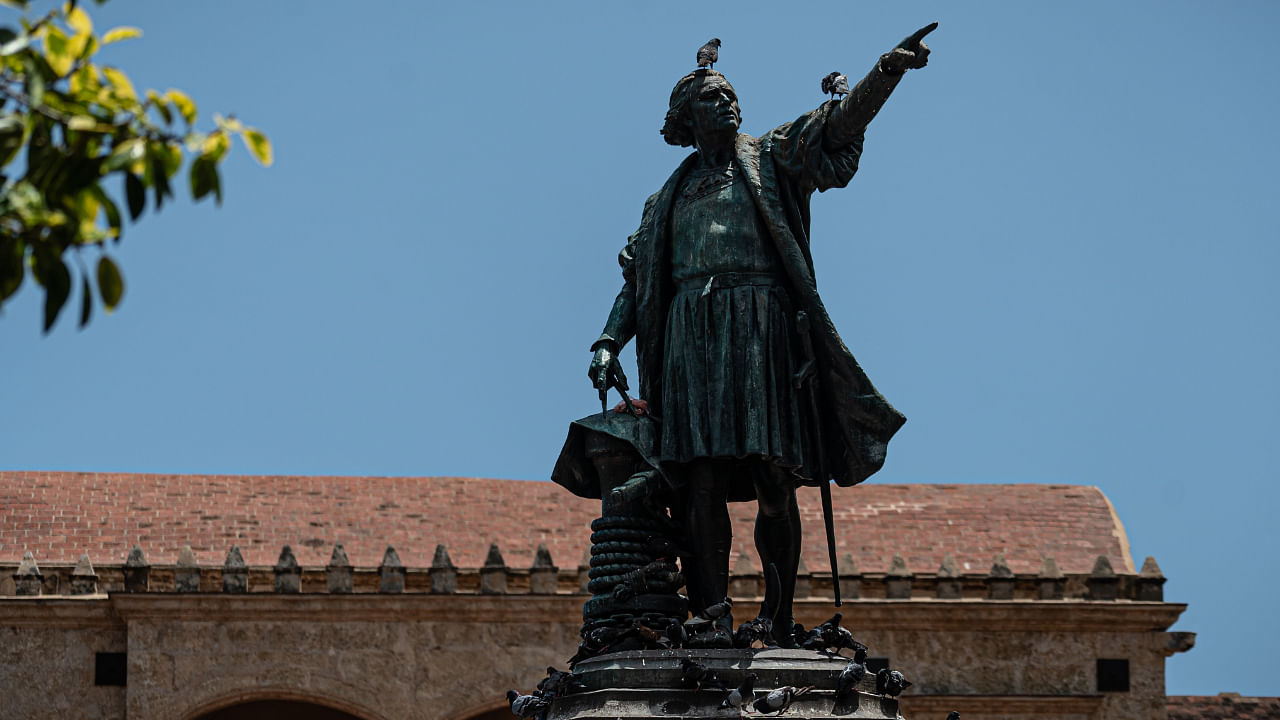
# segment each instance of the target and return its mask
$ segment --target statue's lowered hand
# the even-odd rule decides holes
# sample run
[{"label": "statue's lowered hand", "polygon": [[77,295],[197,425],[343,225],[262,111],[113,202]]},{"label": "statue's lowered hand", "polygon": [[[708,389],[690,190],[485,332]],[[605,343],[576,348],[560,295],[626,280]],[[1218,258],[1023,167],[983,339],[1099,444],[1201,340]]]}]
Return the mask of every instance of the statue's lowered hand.
[{"label": "statue's lowered hand", "polygon": [[618,387],[624,390],[629,389],[626,378],[621,365],[617,357],[617,349],[606,343],[601,343],[596,349],[588,373],[594,387],[598,390]]},{"label": "statue's lowered hand", "polygon": [[611,349],[606,345],[602,345],[596,349],[591,363],[588,370],[588,375],[596,389],[608,388],[608,370],[614,359],[614,355]]}]

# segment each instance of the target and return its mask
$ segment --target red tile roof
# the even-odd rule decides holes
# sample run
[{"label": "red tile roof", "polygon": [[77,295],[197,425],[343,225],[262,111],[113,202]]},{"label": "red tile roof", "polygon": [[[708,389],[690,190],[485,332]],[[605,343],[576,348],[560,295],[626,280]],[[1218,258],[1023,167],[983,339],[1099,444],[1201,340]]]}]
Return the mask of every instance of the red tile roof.
[{"label": "red tile roof", "polygon": [[[239,545],[248,564],[273,566],[283,545],[290,543],[302,565],[324,566],[336,541],[344,543],[352,564],[376,567],[387,545],[394,546],[406,567],[429,567],[436,543],[445,544],[456,566],[479,567],[491,542],[497,542],[509,567],[530,567],[537,544],[546,542],[557,565],[576,568],[589,542],[588,524],[598,513],[599,502],[579,499],[551,482],[456,478],[220,476],[49,472],[0,472],[0,563],[16,563],[27,550],[42,563],[72,563],[85,552],[95,564],[121,564],[131,546],[139,543],[151,564],[175,564],[182,545],[191,544],[201,566],[221,566],[231,544]],[[861,572],[885,572],[894,553],[903,554],[914,573],[933,573],[947,552],[954,555],[964,573],[986,574],[996,553],[1003,552],[1015,573],[1035,573],[1046,555],[1053,555],[1063,573],[1088,573],[1098,555],[1106,554],[1117,572],[1134,572],[1123,527],[1105,496],[1095,487],[1056,485],[890,485],[871,482],[851,489],[833,488],[840,557],[851,552]],[[818,490],[806,487],[799,492],[805,532],[804,559],[811,570],[826,569],[826,552]],[[755,559],[751,541],[754,503],[733,503],[735,549]]]},{"label": "red tile roof", "polygon": [[1237,693],[1223,693],[1216,696],[1169,696],[1167,700],[1168,720],[1280,720],[1280,697],[1242,697]]}]

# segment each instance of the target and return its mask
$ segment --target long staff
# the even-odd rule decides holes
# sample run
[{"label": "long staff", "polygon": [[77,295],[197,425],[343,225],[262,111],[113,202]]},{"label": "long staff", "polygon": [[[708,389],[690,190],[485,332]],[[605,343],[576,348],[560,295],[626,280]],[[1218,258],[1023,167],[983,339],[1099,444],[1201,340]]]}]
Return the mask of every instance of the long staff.
[{"label": "long staff", "polygon": [[796,318],[797,329],[801,339],[805,360],[800,370],[796,372],[793,378],[793,386],[798,389],[807,382],[812,428],[816,435],[815,441],[818,457],[812,464],[820,484],[821,497],[834,596],[834,604],[838,607],[842,605],[834,529],[830,479],[825,467],[826,459],[818,400],[818,380],[815,355],[810,334],[810,325],[807,313],[799,311]]}]

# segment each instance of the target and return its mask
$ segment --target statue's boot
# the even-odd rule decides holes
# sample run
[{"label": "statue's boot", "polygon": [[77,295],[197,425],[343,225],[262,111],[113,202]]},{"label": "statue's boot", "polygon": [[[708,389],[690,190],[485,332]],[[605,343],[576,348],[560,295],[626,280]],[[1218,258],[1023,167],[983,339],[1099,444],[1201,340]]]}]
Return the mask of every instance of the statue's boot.
[{"label": "statue's boot", "polygon": [[778,645],[785,648],[793,647],[793,600],[795,591],[798,554],[794,552],[793,547],[798,547],[793,540],[790,517],[770,518],[762,515],[757,518],[755,538],[757,549],[766,565],[771,564],[776,567],[776,583],[770,582],[766,585],[776,584],[776,594],[770,592],[767,586],[765,604],[762,608],[762,614],[767,613],[772,621],[774,638]]},{"label": "statue's boot", "polygon": [[783,648],[794,647],[793,630],[793,605],[801,544],[801,528],[798,507],[791,478],[781,469],[771,465],[761,469],[756,481],[758,508],[755,531],[756,547],[764,567],[768,568],[771,563],[776,567],[778,586],[776,601],[766,596],[766,611],[772,614],[774,640]]},{"label": "statue's boot", "polygon": [[[728,595],[729,560],[732,540],[732,527],[727,505],[728,476],[717,472],[718,468],[711,462],[700,462],[690,468],[690,492],[687,529],[690,543],[689,551],[693,557],[692,576],[686,575],[686,583],[690,588],[691,612],[698,616],[709,606],[723,601]],[[712,629],[703,633],[697,644],[703,647],[732,647],[732,617],[730,613],[720,622],[714,624]]]}]

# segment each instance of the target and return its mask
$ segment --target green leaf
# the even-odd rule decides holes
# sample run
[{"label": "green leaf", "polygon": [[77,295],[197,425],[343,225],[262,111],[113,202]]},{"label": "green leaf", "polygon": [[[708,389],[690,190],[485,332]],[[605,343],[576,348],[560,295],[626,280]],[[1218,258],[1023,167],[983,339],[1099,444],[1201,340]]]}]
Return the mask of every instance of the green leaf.
[{"label": "green leaf", "polygon": [[127,26],[113,28],[104,34],[101,41],[104,46],[113,43],[142,36],[142,32],[139,28]]},{"label": "green leaf", "polygon": [[79,37],[73,40],[73,49],[75,49],[75,57],[78,62],[91,57],[97,52],[99,44],[97,38],[91,34],[87,36]]},{"label": "green leaf", "polygon": [[24,254],[24,244],[17,238],[0,236],[0,302],[11,296],[20,286],[25,275]]},{"label": "green leaf", "polygon": [[25,133],[25,122],[19,115],[12,114],[0,116],[0,167],[7,165],[16,155],[22,147]]},{"label": "green leaf", "polygon": [[166,178],[172,177],[180,167],[182,160],[182,152],[179,144],[162,141],[151,141],[147,147],[148,155],[153,162],[159,162],[158,167],[163,168],[163,173]]},{"label": "green leaf", "polygon": [[29,225],[44,219],[48,213],[44,203],[44,198],[40,191],[32,185],[30,181],[24,179],[17,182],[9,189],[5,201],[14,210],[22,222]]},{"label": "green leaf", "polygon": [[44,317],[43,331],[48,334],[70,294],[71,284],[70,272],[62,258],[48,246],[38,247],[34,255],[33,275],[45,290]]},{"label": "green leaf", "polygon": [[217,182],[217,175],[216,164],[208,155],[200,155],[192,162],[189,173],[189,178],[193,199],[198,201],[213,191]]},{"label": "green leaf", "polygon": [[161,210],[165,197],[172,197],[172,191],[169,184],[165,166],[165,160],[161,153],[151,152],[148,156],[149,177],[153,186],[156,211]]},{"label": "green leaf", "polygon": [[95,183],[86,190],[91,193],[106,216],[109,229],[108,235],[113,237],[118,241],[122,231],[122,219],[118,208],[114,201],[107,195],[100,185]]},{"label": "green leaf", "polygon": [[85,131],[106,134],[113,133],[116,129],[114,126],[101,123],[94,117],[85,115],[75,115],[68,120],[67,125],[67,129],[75,131]]},{"label": "green leaf", "polygon": [[129,168],[135,163],[145,158],[147,149],[144,141],[140,138],[131,138],[116,145],[111,154],[103,165],[103,172],[109,172]]},{"label": "green leaf", "polygon": [[66,76],[69,72],[75,59],[68,37],[58,27],[49,27],[44,39],[45,51],[44,55],[50,66],[58,77]]},{"label": "green leaf", "polygon": [[212,172],[213,190],[216,205],[221,206],[223,197],[221,187],[219,173],[215,165]]},{"label": "green leaf", "polygon": [[174,104],[188,125],[195,122],[197,115],[197,109],[196,105],[188,95],[176,89],[171,89],[167,90],[166,97]]},{"label": "green leaf", "polygon": [[171,124],[173,120],[172,113],[167,104],[162,99],[155,90],[147,90],[146,95],[153,108],[159,113],[166,124]]},{"label": "green leaf", "polygon": [[87,325],[91,317],[92,309],[92,292],[87,273],[82,276],[82,301],[79,328],[82,329]]},{"label": "green leaf", "polygon": [[66,205],[73,213],[78,222],[80,241],[91,241],[96,229],[96,221],[100,208],[100,203],[92,191],[86,189],[77,193]]},{"label": "green leaf", "polygon": [[91,20],[87,13],[82,9],[78,7],[70,7],[66,13],[66,20],[68,25],[75,31],[77,35],[87,35],[92,33],[93,27]]},{"label": "green leaf", "polygon": [[116,68],[104,65],[101,69],[104,75],[118,96],[125,98],[134,102],[138,100],[136,92],[131,82],[126,74],[120,70]]},{"label": "green leaf", "polygon": [[266,136],[258,130],[253,128],[247,128],[242,135],[248,149],[258,162],[265,167],[269,167],[273,161],[273,153],[271,145]]},{"label": "green leaf", "polygon": [[145,187],[139,177],[131,172],[125,173],[125,191],[128,209],[131,221],[136,221],[145,209]]},{"label": "green leaf", "polygon": [[105,253],[99,260],[97,267],[97,277],[100,294],[108,312],[113,311],[123,297],[124,285],[122,277],[117,266]]},{"label": "green leaf", "polygon": [[69,6],[65,11],[67,24],[74,32],[67,45],[68,52],[75,61],[90,54],[91,47],[96,51],[96,40],[93,35],[93,25],[87,13],[79,7]]},{"label": "green leaf", "polygon": [[78,98],[83,102],[93,102],[102,85],[98,79],[95,66],[91,63],[83,63],[71,75],[69,79],[69,88],[72,94],[78,96],[85,96]]},{"label": "green leaf", "polygon": [[226,133],[221,130],[216,130],[210,134],[203,143],[202,154],[208,156],[216,162],[221,161],[229,147],[230,142]]},{"label": "green leaf", "polygon": [[46,92],[44,99],[45,107],[67,116],[84,115],[100,123],[101,119],[93,115],[87,105],[77,99],[60,92]]},{"label": "green leaf", "polygon": [[43,74],[37,66],[37,62],[30,54],[24,58],[24,65],[26,70],[27,92],[31,105],[37,107],[43,104],[46,85],[45,79]]}]

